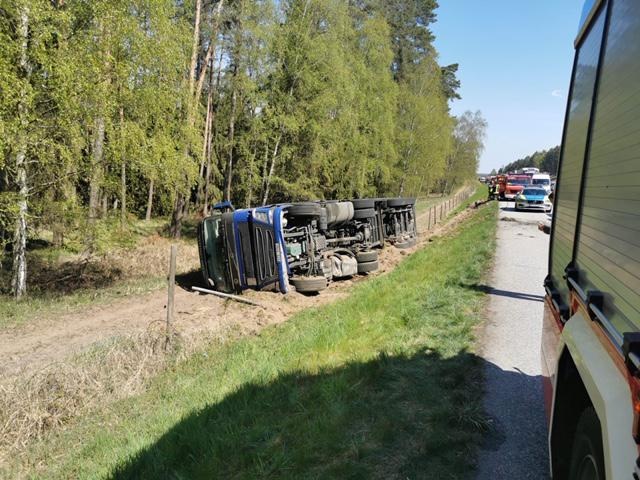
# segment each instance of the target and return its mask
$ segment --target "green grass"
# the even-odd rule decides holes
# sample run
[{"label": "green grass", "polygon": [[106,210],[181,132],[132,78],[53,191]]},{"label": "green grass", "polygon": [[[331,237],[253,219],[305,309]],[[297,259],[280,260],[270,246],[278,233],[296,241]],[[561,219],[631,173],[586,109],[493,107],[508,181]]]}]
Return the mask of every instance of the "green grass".
[{"label": "green grass", "polygon": [[[267,328],[258,337],[250,337],[211,347],[155,379],[146,394],[117,403],[97,414],[74,422],[66,430],[33,446],[28,456],[28,465],[39,465],[27,474],[37,478],[416,478],[464,478],[473,469],[474,453],[486,423],[482,407],[481,360],[473,354],[474,331],[482,315],[484,296],[476,287],[493,254],[496,208],[480,209],[455,233],[438,239],[402,262],[392,273],[356,285],[348,299],[302,312],[280,326]],[[5,473],[18,475],[24,466]]]}]

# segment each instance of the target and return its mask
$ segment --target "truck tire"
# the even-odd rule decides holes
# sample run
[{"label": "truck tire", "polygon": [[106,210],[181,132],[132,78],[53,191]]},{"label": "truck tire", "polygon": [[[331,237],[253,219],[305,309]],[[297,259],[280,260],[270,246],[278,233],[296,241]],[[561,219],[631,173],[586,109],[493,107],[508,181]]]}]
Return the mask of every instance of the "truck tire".
[{"label": "truck tire", "polygon": [[375,217],[376,213],[375,209],[371,208],[366,208],[368,209],[361,209],[355,210],[353,215],[353,219],[358,220],[368,219],[374,217]]},{"label": "truck tire", "polygon": [[363,250],[365,251],[360,251],[356,253],[356,259],[358,263],[364,263],[368,262],[377,261],[378,259],[378,254],[376,251],[368,250]]},{"label": "truck tire", "polygon": [[379,264],[377,260],[373,260],[375,261],[364,262],[358,263],[358,273],[361,274],[368,273],[376,270],[379,268]]},{"label": "truck tire", "polygon": [[290,206],[287,210],[288,214],[295,217],[317,217],[321,215],[323,210],[321,206],[317,204],[313,203],[298,203]]},{"label": "truck tire", "polygon": [[394,246],[399,249],[407,249],[412,247],[415,246],[417,242],[414,238],[409,238],[411,239],[400,241],[395,243]]},{"label": "truck tire", "polygon": [[387,206],[390,207],[405,207],[414,205],[416,200],[415,198],[393,198],[387,200]]},{"label": "truck tire", "polygon": [[600,422],[593,407],[588,407],[581,415],[578,422],[573,442],[569,472],[569,480],[601,479],[605,479],[603,444]]},{"label": "truck tire", "polygon": [[359,209],[370,209],[374,208],[375,204],[375,200],[373,199],[355,199],[350,201],[353,205],[354,209],[358,210]]},{"label": "truck tire", "polygon": [[327,288],[328,283],[326,277],[322,276],[312,276],[310,277],[295,277],[289,279],[289,283],[293,285],[297,292],[304,293],[315,293],[323,290]]}]

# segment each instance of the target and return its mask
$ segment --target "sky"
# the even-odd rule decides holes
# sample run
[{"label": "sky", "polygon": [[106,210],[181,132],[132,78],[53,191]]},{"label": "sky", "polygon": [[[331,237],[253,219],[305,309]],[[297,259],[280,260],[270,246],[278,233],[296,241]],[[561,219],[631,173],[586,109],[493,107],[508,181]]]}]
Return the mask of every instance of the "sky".
[{"label": "sky", "polygon": [[488,127],[485,149],[480,161],[480,172],[487,173],[519,158],[560,144],[574,52],[573,45],[584,0],[439,0],[438,19],[432,26],[441,66],[459,62],[458,77],[461,81],[460,99],[450,105],[455,116],[467,110],[480,110],[488,123]]}]

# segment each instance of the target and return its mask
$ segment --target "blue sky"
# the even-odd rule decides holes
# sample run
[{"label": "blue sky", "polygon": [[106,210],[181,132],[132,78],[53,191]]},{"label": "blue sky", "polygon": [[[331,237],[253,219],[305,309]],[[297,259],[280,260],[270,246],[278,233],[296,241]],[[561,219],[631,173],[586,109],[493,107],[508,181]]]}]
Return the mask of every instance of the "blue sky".
[{"label": "blue sky", "polygon": [[485,148],[480,164],[480,172],[486,172],[541,149],[549,148],[560,144],[564,114],[573,58],[573,41],[577,32],[583,0],[440,0],[437,22],[432,26],[440,56],[440,64],[460,63],[458,77],[462,83],[461,92],[462,100],[453,101],[452,112],[457,115],[467,110],[481,110],[489,125]]}]

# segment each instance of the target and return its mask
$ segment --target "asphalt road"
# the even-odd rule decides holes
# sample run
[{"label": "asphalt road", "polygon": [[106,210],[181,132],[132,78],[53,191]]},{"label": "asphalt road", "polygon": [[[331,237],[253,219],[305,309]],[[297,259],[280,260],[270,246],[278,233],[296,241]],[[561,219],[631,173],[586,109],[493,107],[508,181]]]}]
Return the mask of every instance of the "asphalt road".
[{"label": "asphalt road", "polygon": [[540,342],[544,292],[543,283],[547,270],[548,236],[537,229],[538,222],[549,218],[547,214],[535,212],[516,212],[511,202],[501,202],[494,270],[488,286],[490,295],[489,316],[483,336],[483,349],[481,355],[485,361],[486,387],[485,408],[492,420],[492,427],[481,447],[476,478],[481,480],[548,479],[548,458],[546,442],[547,433],[543,402],[540,359]]}]

